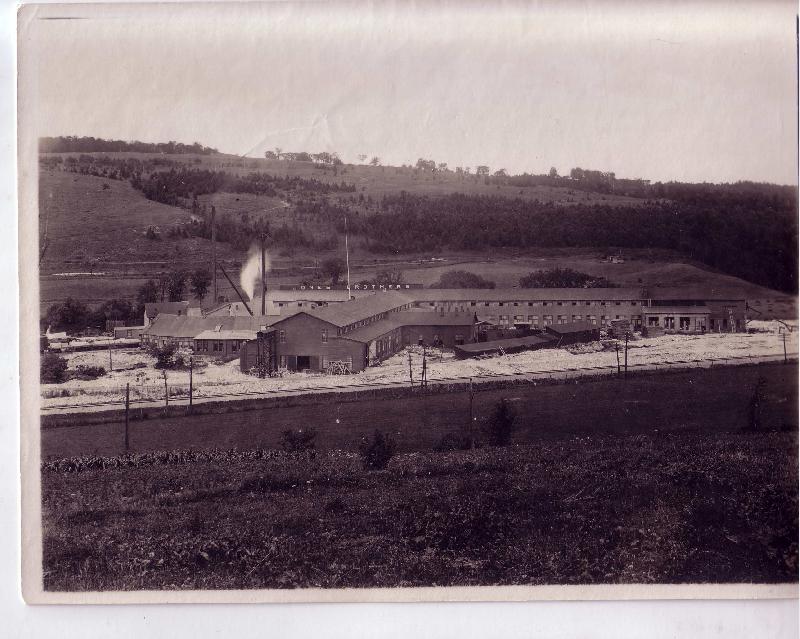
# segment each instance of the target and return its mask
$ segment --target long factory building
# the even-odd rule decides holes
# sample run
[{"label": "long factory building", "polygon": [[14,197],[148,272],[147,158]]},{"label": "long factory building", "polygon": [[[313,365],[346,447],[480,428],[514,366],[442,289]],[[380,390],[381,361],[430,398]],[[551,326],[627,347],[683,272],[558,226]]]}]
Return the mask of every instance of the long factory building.
[{"label": "long factory building", "polygon": [[271,291],[271,314],[250,316],[240,304],[230,304],[208,310],[203,317],[159,313],[142,332],[142,343],[162,346],[170,342],[199,354],[224,358],[240,357],[243,371],[254,368],[257,360],[263,362],[263,351],[255,349],[258,335],[269,344],[269,369],[325,371],[335,364],[355,373],[413,344],[439,345],[449,348],[478,341],[486,328],[521,328],[544,332],[548,327],[581,322],[600,328],[622,320],[635,330],[650,329],[674,333],[737,332],[746,330],[746,300],[728,294],[687,289],[632,289],[628,288],[562,289],[411,289],[362,292],[350,299],[336,291]]}]

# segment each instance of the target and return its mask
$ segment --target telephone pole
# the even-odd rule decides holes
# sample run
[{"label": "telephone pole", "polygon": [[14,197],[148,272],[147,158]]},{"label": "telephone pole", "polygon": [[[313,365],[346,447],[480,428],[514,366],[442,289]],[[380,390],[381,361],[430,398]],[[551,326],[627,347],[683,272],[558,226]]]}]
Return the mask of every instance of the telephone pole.
[{"label": "telephone pole", "polygon": [[628,366],[628,345],[629,335],[626,331],[625,338],[624,364],[625,377],[627,380]]},{"label": "telephone pole", "polygon": [[265,249],[266,233],[262,232],[260,235],[261,261],[261,283],[262,287],[261,300],[261,314],[262,316],[266,315],[266,278]]},{"label": "telephone pole", "polygon": [[212,205],[210,214],[211,220],[211,232],[212,254],[212,260],[213,266],[212,270],[213,276],[212,275],[213,285],[214,305],[216,305],[218,298],[217,271],[216,242],[215,216],[216,214],[215,207]]},{"label": "telephone pole", "polygon": [[125,452],[127,453],[129,449],[129,417],[130,395],[130,385],[128,382],[126,385],[125,408],[125,425],[124,440]]}]

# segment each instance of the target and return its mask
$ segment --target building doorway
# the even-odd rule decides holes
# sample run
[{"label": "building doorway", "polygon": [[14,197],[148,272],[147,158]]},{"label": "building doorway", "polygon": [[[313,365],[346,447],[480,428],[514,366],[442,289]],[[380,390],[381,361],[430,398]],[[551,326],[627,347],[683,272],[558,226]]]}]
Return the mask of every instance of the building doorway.
[{"label": "building doorway", "polygon": [[306,370],[311,368],[311,360],[310,356],[301,356],[297,355],[296,369],[299,371]]}]

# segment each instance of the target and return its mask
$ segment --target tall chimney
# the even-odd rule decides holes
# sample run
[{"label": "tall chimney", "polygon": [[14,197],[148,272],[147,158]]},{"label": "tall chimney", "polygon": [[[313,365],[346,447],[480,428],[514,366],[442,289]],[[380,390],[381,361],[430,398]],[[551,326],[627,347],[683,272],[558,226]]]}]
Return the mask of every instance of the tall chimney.
[{"label": "tall chimney", "polygon": [[265,256],[265,233],[262,232],[260,236],[261,256],[261,282],[262,286],[261,301],[261,314],[262,316],[266,315],[266,279]]},{"label": "tall chimney", "polygon": [[215,219],[215,215],[216,213],[215,208],[212,204],[211,211],[211,230],[212,252],[212,257],[213,267],[212,271],[213,275],[213,295],[214,297],[213,302],[215,306],[218,301],[217,272],[216,244]]}]

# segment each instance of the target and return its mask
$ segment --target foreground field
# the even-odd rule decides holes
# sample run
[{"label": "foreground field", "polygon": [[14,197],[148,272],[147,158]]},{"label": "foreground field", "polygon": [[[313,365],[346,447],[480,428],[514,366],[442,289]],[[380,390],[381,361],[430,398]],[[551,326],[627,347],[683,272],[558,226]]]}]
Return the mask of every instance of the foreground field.
[{"label": "foreground field", "polygon": [[73,472],[70,464],[43,465],[44,586],[48,590],[184,589],[632,583],[797,582],[797,440],[795,432],[733,433],[667,433],[614,437],[585,436],[538,444],[442,454],[419,453],[396,456],[384,471],[364,471],[357,454],[340,452],[298,457],[268,452],[132,456],[106,461],[120,466]]},{"label": "foreground field", "polygon": [[[765,381],[761,423],[770,428],[797,427],[797,365],[770,365],[723,367],[605,379],[586,378],[553,385],[526,384],[474,393],[473,408],[477,428],[484,422],[498,400],[508,399],[518,412],[515,442],[532,444],[577,436],[629,435],[659,432],[685,432],[722,433],[742,428],[748,425],[750,401],[760,378]],[[237,404],[230,404],[231,412],[164,417],[158,409],[141,412],[134,409],[129,430],[130,451],[141,452],[175,449],[279,448],[283,429],[315,427],[318,450],[355,450],[359,440],[377,428],[394,436],[399,452],[431,451],[445,434],[457,431],[469,423],[470,401],[466,392],[352,401],[344,394],[340,400],[322,400],[237,411]],[[60,420],[61,426],[41,429],[41,458],[48,459],[87,454],[114,455],[124,452],[124,422],[120,416],[100,423],[80,423],[81,415]]]}]

